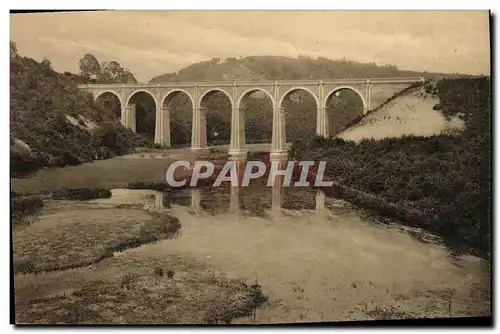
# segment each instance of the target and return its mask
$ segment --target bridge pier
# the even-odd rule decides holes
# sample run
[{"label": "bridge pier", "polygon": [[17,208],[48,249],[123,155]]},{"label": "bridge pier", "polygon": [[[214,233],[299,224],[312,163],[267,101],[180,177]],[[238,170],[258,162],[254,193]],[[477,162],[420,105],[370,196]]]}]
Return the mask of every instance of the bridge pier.
[{"label": "bridge pier", "polygon": [[363,115],[366,115],[369,110],[371,110],[371,102],[370,104],[371,98],[371,83],[370,79],[367,79],[366,82],[366,90],[365,95],[366,103],[364,106],[363,111]]},{"label": "bridge pier", "polygon": [[121,112],[120,123],[121,123],[123,127],[127,128],[126,124],[127,120],[127,108],[123,106],[121,108]]},{"label": "bridge pier", "polygon": [[322,135],[324,138],[328,138],[329,136],[329,124],[328,109],[324,108],[323,109],[322,115],[323,117],[322,129],[323,131]]},{"label": "bridge pier", "polygon": [[194,107],[193,110],[192,135],[191,150],[197,152],[207,150],[206,125],[206,108],[198,107]]},{"label": "bridge pier", "polygon": [[238,213],[240,208],[239,201],[239,196],[240,190],[239,186],[233,186],[229,188],[231,188],[230,199],[229,213]]},{"label": "bridge pier", "polygon": [[245,124],[244,115],[241,108],[233,106],[231,121],[231,136],[230,145],[228,153],[233,159],[242,159],[247,157],[248,150],[244,149],[245,143]]},{"label": "bridge pier", "polygon": [[316,206],[316,210],[320,211],[325,209],[325,195],[323,191],[319,190],[317,190],[316,193],[316,200],[315,202]]},{"label": "bridge pier", "polygon": [[124,126],[129,129],[130,129],[134,132],[136,132],[136,117],[135,104],[131,104],[125,108],[125,113],[124,118],[125,122]]},{"label": "bridge pier", "polygon": [[191,189],[191,207],[196,214],[200,214],[201,212],[201,194],[200,189]]},{"label": "bridge pier", "polygon": [[317,110],[317,117],[316,132],[317,136],[328,137],[328,123],[327,110],[329,110],[325,107],[318,107]]},{"label": "bridge pier", "polygon": [[155,116],[155,121],[154,140],[154,144],[161,144],[162,139],[161,132],[161,117],[162,117],[161,113],[162,111],[160,110],[162,109],[157,106],[156,105]]},{"label": "bridge pier", "polygon": [[279,184],[276,184],[272,186],[272,194],[271,199],[272,197],[271,204],[271,210],[274,215],[279,214],[281,211],[282,205],[282,201],[283,193],[282,195],[283,186]]},{"label": "bridge pier", "polygon": [[276,107],[273,113],[273,121],[272,142],[270,156],[273,159],[285,159],[288,154],[287,150],[285,146],[286,139],[285,124],[285,109],[281,107]]},{"label": "bridge pier", "polygon": [[155,130],[155,138],[154,142],[162,147],[166,148],[171,146],[171,142],[170,119],[170,108],[166,108],[162,107],[160,108],[156,107]]}]

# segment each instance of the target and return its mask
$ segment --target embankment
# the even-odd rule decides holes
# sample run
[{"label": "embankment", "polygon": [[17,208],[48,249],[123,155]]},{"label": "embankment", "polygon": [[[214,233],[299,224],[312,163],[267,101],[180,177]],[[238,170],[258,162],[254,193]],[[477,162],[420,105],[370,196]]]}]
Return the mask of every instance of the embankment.
[{"label": "embankment", "polygon": [[327,176],[338,183],[333,191],[338,195],[377,212],[407,221],[420,221],[423,226],[445,238],[460,240],[461,244],[471,247],[484,256],[491,254],[491,178],[490,174],[491,148],[490,115],[490,79],[486,77],[469,79],[441,80],[437,85],[441,112],[444,118],[461,117],[465,123],[464,129],[453,134],[403,135],[378,140],[365,138],[357,141],[339,139],[317,139],[294,143],[293,154],[296,158],[304,160],[325,160],[327,164]]},{"label": "embankment", "polygon": [[386,138],[398,138],[402,136],[427,136],[438,135],[442,133],[450,133],[463,130],[464,126],[464,121],[455,115],[448,117],[434,107],[439,104],[439,97],[437,96],[436,83],[430,82],[427,84],[411,88],[402,92],[365,116],[341,132],[336,137],[345,140],[358,142],[364,139],[371,139],[380,140]]}]

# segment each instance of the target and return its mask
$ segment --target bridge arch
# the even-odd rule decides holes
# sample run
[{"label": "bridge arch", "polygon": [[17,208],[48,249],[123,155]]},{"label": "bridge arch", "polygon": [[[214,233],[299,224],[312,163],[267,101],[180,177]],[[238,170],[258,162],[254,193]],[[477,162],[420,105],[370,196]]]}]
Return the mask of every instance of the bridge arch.
[{"label": "bridge arch", "polygon": [[325,95],[324,103],[323,124],[323,135],[329,137],[333,137],[344,130],[351,124],[367,113],[367,106],[366,97],[357,89],[351,86],[337,86]]},{"label": "bridge arch", "polygon": [[250,95],[255,92],[262,92],[266,94],[270,99],[271,100],[273,109],[275,108],[275,102],[273,97],[270,92],[265,89],[256,87],[255,88],[251,88],[245,91],[241,94],[240,95],[235,106],[238,109],[241,104],[242,99]]},{"label": "bridge arch", "polygon": [[231,139],[232,113],[234,102],[230,93],[224,89],[219,87],[215,87],[208,89],[200,95],[197,107],[199,108],[199,135],[201,147],[216,145],[223,145],[230,144]]},{"label": "bridge arch", "polygon": [[[317,111],[321,104],[318,97],[313,91],[308,88],[299,86],[290,88],[281,96],[279,104],[278,117],[280,123],[278,126],[281,133],[278,139],[279,143],[278,146],[282,149],[284,148],[286,143],[298,138],[314,135],[317,131],[318,124],[317,123]],[[292,101],[293,94],[299,92],[306,93],[305,98],[298,101]],[[287,100],[288,96],[291,98]]]},{"label": "bridge arch", "polygon": [[337,92],[341,91],[342,90],[349,90],[354,92],[361,98],[363,105],[363,114],[367,114],[367,103],[365,97],[360,91],[353,87],[349,86],[338,86],[340,87],[336,87],[327,94],[325,95],[323,108],[327,108],[327,104],[331,96]]},{"label": "bridge arch", "polygon": [[[239,138],[241,145],[252,144],[266,144],[272,142],[273,124],[273,112],[275,108],[275,101],[271,93],[266,89],[258,87],[253,87],[246,90],[238,97],[234,111],[239,114]],[[254,93],[262,93],[262,98],[253,96]]]},{"label": "bridge arch", "polygon": [[193,107],[195,106],[194,99],[190,93],[183,89],[179,89],[181,88],[177,89],[174,89],[167,92],[161,101],[161,104],[157,105],[160,107],[164,108],[169,107],[164,104],[167,102],[175,95],[180,93],[186,95],[190,100]]},{"label": "bridge arch", "polygon": [[125,105],[127,108],[134,97],[136,95],[139,93],[144,93],[150,96],[153,100],[155,104],[155,106],[159,106],[158,102],[156,99],[155,95],[149,91],[145,89],[140,89],[133,91],[129,96]]},{"label": "bridge arch", "polygon": [[95,102],[102,107],[107,110],[114,119],[114,120],[118,120],[123,123],[124,122],[123,117],[124,119],[123,111],[124,105],[119,94],[112,90],[104,90],[99,92],[93,96]]},{"label": "bridge arch", "polygon": [[234,102],[231,95],[224,89],[219,87],[216,87],[209,89],[199,96],[198,106],[202,106],[202,102],[204,98],[215,92],[220,92],[226,95],[228,98],[232,107],[234,104]]},{"label": "bridge arch", "polygon": [[[146,89],[138,89],[129,94],[124,107],[126,116],[125,126],[132,129],[132,131],[142,133],[155,138],[157,130],[156,121],[156,109],[158,106],[158,102],[154,94],[150,91]],[[140,99],[141,95],[149,97],[147,99]],[[153,105],[152,106],[150,101],[152,101]]]},{"label": "bridge arch", "polygon": [[161,100],[161,103],[158,107],[160,113],[159,115],[159,140],[162,145],[168,147],[181,147],[191,145],[192,131],[193,126],[192,122],[193,112],[195,105],[193,95],[181,88],[175,88],[168,91]]},{"label": "bridge arch", "polygon": [[97,101],[97,99],[105,94],[111,94],[115,96],[118,100],[122,106],[123,107],[124,105],[122,100],[121,99],[120,94],[112,90],[102,90],[104,91],[99,91],[98,93],[94,95],[94,101]]},{"label": "bridge arch", "polygon": [[281,108],[284,100],[285,100],[286,97],[295,92],[300,91],[304,91],[309,93],[315,100],[317,106],[318,106],[322,105],[319,103],[318,96],[312,91],[308,88],[300,86],[298,87],[293,87],[289,89],[282,94],[278,104],[277,107]]}]

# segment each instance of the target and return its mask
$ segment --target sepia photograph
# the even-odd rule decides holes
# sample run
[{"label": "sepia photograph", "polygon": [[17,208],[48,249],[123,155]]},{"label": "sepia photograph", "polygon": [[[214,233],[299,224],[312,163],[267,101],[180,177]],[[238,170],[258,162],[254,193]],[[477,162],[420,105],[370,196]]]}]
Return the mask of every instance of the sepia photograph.
[{"label": "sepia photograph", "polygon": [[492,12],[485,10],[89,10],[85,11],[10,11],[10,272],[11,325],[276,325],[325,324],[362,326],[424,324],[492,326],[492,319],[492,161]]}]

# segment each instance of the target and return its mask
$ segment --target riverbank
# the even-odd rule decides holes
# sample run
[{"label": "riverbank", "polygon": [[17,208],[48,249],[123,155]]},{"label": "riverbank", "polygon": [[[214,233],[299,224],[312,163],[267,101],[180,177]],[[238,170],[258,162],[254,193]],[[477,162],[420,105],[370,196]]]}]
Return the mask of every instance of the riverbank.
[{"label": "riverbank", "polygon": [[[252,286],[241,281],[228,279],[217,274],[202,263],[185,256],[180,256],[138,258],[129,255],[123,256],[117,255],[90,267],[40,274],[17,275],[15,279],[16,323],[23,324],[222,324],[229,323],[240,316],[249,316],[267,299],[262,294],[259,286]],[[167,273],[173,273],[171,278]]]},{"label": "riverbank", "polygon": [[488,259],[491,254],[491,181],[490,80],[486,76],[472,79],[442,80],[437,84],[442,116],[448,118],[458,117],[464,120],[465,128],[461,131],[424,136],[399,136],[377,140],[369,137],[357,142],[340,139],[311,138],[295,142],[291,152],[295,158],[302,160],[320,160],[326,162],[326,175],[338,185],[332,191],[353,201],[358,205],[374,210],[379,213],[408,222],[416,222],[448,240],[455,240]]},{"label": "riverbank", "polygon": [[[47,200],[45,208],[27,229],[38,227],[40,235],[55,233],[60,236],[67,224],[72,235],[83,235],[82,239],[88,241],[86,223],[111,243],[131,233],[135,233],[153,217],[142,209],[159,209],[182,222],[179,234],[171,238],[118,252],[89,266],[37,274],[16,274],[15,279],[17,317],[19,322],[140,323],[188,323],[227,322],[222,315],[229,310],[243,310],[232,314],[246,317],[230,320],[239,323],[263,323],[384,319],[489,315],[488,284],[489,270],[479,259],[449,255],[449,250],[435,242],[415,237],[419,232],[411,229],[402,229],[396,224],[381,224],[358,209],[338,200],[326,199],[326,211],[315,212],[315,193],[308,189],[290,188],[281,192],[281,215],[269,207],[276,199],[270,187],[251,187],[242,190],[238,196],[239,213],[232,211],[233,195],[229,188],[167,191],[159,202],[154,191],[131,189],[113,190],[113,197],[88,202]],[[37,261],[43,263],[61,239],[48,237],[50,253],[43,244],[44,238],[39,238]],[[255,294],[252,286],[256,281],[262,288],[262,294]],[[83,249],[89,255],[97,254],[91,244]],[[261,300],[255,316],[251,316],[256,300]],[[84,233],[73,227],[79,220]],[[60,225],[55,224],[54,217],[63,218]],[[268,302],[261,301],[264,295],[270,296]]]},{"label": "riverbank", "polygon": [[187,323],[192,324],[215,323],[229,323],[235,318],[249,315],[266,300],[258,285],[247,284],[239,280],[230,280],[215,275],[205,263],[194,261],[187,256],[136,258],[123,251],[178,236],[181,225],[179,220],[171,216],[153,211],[147,211],[140,206],[115,205],[111,207],[97,203],[47,200],[43,209],[30,225],[16,227],[13,231],[16,311],[16,323],[44,324],[123,323]]},{"label": "riverbank", "polygon": [[403,206],[389,201],[379,196],[365,192],[334,182],[332,186],[327,188],[324,187],[318,188],[324,191],[326,196],[334,198],[340,198],[345,200],[362,210],[366,210],[367,214],[376,216],[383,219],[387,218],[398,221],[399,224],[415,228],[420,228],[432,233],[440,236],[440,241],[456,253],[467,254],[481,257],[489,261],[490,254],[486,254],[475,248],[456,235],[441,235],[438,226],[432,225],[435,218],[420,211]]},{"label": "riverbank", "polygon": [[155,182],[165,179],[165,173],[168,167],[173,160],[168,158],[162,159],[130,159],[116,158],[62,168],[54,168],[42,170],[27,178],[11,178],[11,186],[12,190],[20,193],[38,194],[44,192],[48,192],[62,188],[104,188],[109,189],[123,187],[127,185],[131,182]]},{"label": "riverbank", "polygon": [[55,200],[46,204],[46,213],[39,216],[37,220],[30,225],[18,228],[13,231],[14,273],[45,272],[63,270],[90,265],[112,256],[114,252],[173,237],[180,228],[180,222],[176,219],[167,215],[153,214],[140,209],[118,208],[101,208],[90,205],[76,205],[70,202],[62,207]]}]

